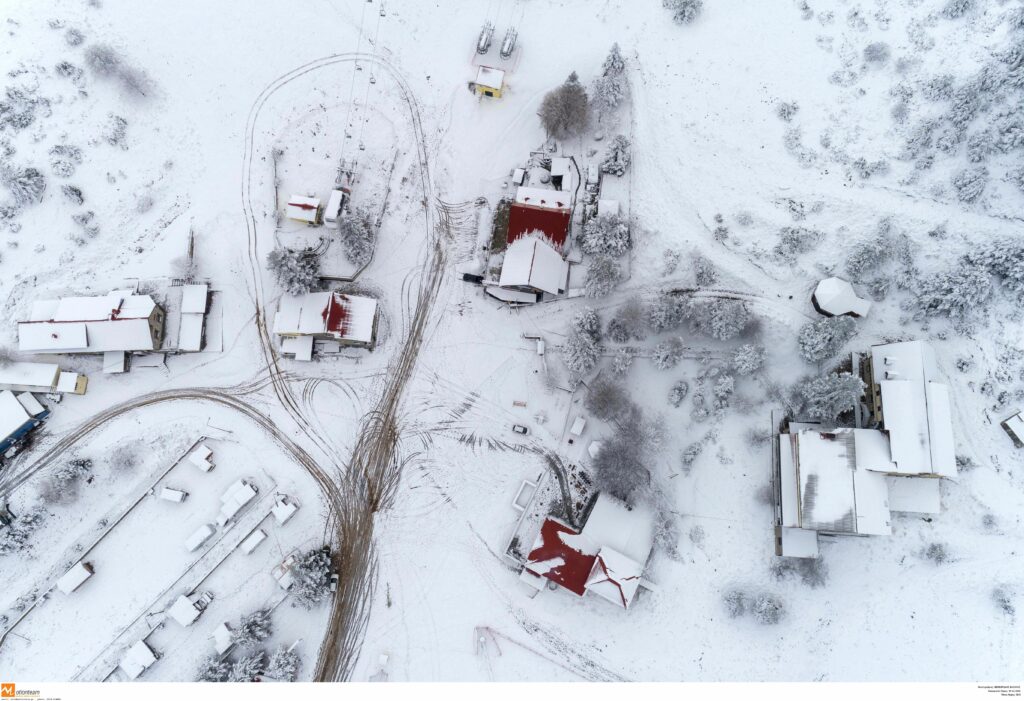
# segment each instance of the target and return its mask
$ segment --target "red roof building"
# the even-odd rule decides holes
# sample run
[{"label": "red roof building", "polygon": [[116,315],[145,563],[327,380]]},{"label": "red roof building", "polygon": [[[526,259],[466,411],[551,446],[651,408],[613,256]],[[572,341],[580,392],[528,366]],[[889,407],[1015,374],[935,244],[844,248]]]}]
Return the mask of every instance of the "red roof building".
[{"label": "red roof building", "polygon": [[518,187],[515,200],[510,210],[507,237],[507,244],[538,230],[559,250],[563,249],[569,232],[572,212],[571,193],[555,190],[525,187]]},{"label": "red roof building", "polygon": [[526,569],[536,575],[544,577],[579,596],[586,594],[587,584],[596,560],[596,554],[587,552],[586,540],[574,529],[555,519],[549,517],[544,521],[539,534],[527,558]]}]

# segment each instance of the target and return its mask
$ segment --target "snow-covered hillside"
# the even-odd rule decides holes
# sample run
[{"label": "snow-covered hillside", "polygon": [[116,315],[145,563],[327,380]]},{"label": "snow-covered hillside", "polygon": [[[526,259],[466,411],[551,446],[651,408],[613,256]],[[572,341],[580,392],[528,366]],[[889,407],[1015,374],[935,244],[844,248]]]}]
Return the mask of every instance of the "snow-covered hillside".
[{"label": "snow-covered hillside", "polygon": [[[237,642],[225,659],[247,678],[246,656],[294,646],[299,680],[484,681],[967,681],[1011,678],[1021,672],[1023,456],[998,424],[1024,407],[1023,290],[1024,8],[1012,0],[708,1],[690,23],[678,23],[659,0],[334,0],[322,3],[178,3],[144,8],[126,0],[7,2],[0,14],[0,347],[19,359],[17,322],[27,320],[36,300],[130,288],[161,290],[185,275],[191,240],[196,277],[214,290],[205,351],[137,362],[126,374],[104,374],[100,355],[43,356],[90,377],[86,395],[64,395],[27,449],[0,467],[0,505],[40,519],[0,560],[8,582],[0,596],[0,667],[21,679],[88,681],[113,680],[129,646],[144,638],[159,658],[138,680],[191,681],[215,650],[217,626],[269,608],[272,632]],[[775,556],[771,481],[773,425],[809,378],[830,373],[875,343],[927,338],[951,396],[958,474],[942,483],[941,514],[896,514],[891,536],[822,539],[821,558],[809,564]],[[629,251],[614,251],[622,278],[604,295],[584,279],[602,263],[587,245],[576,260],[582,205],[574,216],[567,294],[520,308],[500,303],[462,274],[489,275],[502,259],[491,230],[531,152],[567,157],[596,168],[616,134],[631,144],[623,176],[605,174],[602,199],[616,199],[629,229]],[[657,514],[655,545],[640,593],[627,610],[561,589],[531,590],[508,554],[524,526],[513,503],[524,480],[541,484],[533,510],[564,500],[570,522],[601,480],[591,442],[621,447],[647,476],[631,497]],[[272,323],[284,290],[265,262],[274,248],[315,248],[326,287],[378,300],[374,350],[342,347],[306,363],[283,355]],[[550,140],[537,116],[546,95],[573,73],[590,89],[614,43],[623,56],[629,96],[577,134]],[[292,194],[327,198],[348,170],[353,204],[377,230],[373,256],[363,268],[348,259],[328,227],[311,229],[282,215]],[[821,359],[801,356],[800,329],[820,318],[810,301],[816,283],[832,274],[848,279],[873,306]],[[323,595],[306,608],[274,580],[275,567],[328,545],[335,559],[301,584]],[[182,543],[217,513],[237,479],[255,484],[259,498],[193,554]],[[185,628],[163,615],[178,595],[213,596],[197,622]],[[488,61],[506,70],[501,98],[480,97],[467,88]],[[96,573],[72,595],[51,587],[78,560],[92,562]],[[208,441],[217,467],[205,474],[177,462],[199,441]],[[301,507],[292,521],[277,523],[270,508],[284,494]],[[595,390],[611,378],[618,408],[602,417]],[[485,58],[474,50],[485,21],[495,25],[494,44]],[[586,308],[600,319],[595,339],[579,331]],[[182,504],[157,499],[164,485],[191,493]],[[690,305],[670,322],[658,317],[677,296]],[[259,529],[267,540],[246,555],[239,541]],[[511,58],[497,56],[509,28],[519,33]],[[92,460],[88,471],[68,473],[75,458]],[[589,417],[581,436],[570,430],[576,416]]]}]

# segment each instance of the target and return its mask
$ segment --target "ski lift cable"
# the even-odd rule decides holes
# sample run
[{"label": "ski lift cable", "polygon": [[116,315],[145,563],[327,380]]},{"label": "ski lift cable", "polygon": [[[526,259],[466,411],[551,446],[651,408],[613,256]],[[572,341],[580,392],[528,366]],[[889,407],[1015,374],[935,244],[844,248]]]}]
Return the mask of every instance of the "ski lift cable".
[{"label": "ski lift cable", "polygon": [[[364,96],[364,108],[366,113],[365,117],[360,124],[358,145],[360,150],[364,150],[363,141],[363,132],[366,122],[369,117],[370,94],[371,89],[375,82],[371,68],[371,74],[367,81],[366,90]],[[380,32],[381,20],[384,16],[383,14],[378,14],[374,37],[372,45],[374,53],[377,53],[378,41]],[[383,12],[385,4],[381,3],[381,11]]]},{"label": "ski lift cable", "polygon": [[[345,123],[343,127],[343,135],[340,158],[344,160],[346,142],[348,138],[348,130],[350,122],[353,100],[356,76],[358,65],[358,58],[354,64],[354,68],[351,79]],[[357,34],[357,38],[356,55],[360,51],[364,25],[366,8],[367,3],[363,3],[361,13],[359,30]]]}]

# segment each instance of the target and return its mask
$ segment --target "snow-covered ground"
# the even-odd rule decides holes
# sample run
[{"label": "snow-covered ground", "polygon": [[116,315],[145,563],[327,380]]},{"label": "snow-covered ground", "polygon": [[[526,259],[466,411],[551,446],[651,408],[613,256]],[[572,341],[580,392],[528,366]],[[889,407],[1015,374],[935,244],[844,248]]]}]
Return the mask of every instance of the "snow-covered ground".
[{"label": "snow-covered ground", "polygon": [[[233,3],[215,8],[188,0],[158,13],[123,0],[6,4],[0,58],[5,84],[41,98],[24,130],[0,129],[0,161],[44,172],[47,191],[0,228],[0,345],[16,346],[16,322],[38,297],[121,288],[126,279],[170,277],[194,233],[199,273],[217,292],[223,312],[223,351],[170,357],[165,368],[104,376],[98,357],[61,361],[90,375],[89,392],[56,405],[35,445],[0,473],[14,512],[37,501],[49,475],[73,454],[94,459],[94,478],[69,502],[50,503],[29,555],[0,556],[7,579],[0,606],[11,623],[80,553],[201,435],[228,455],[213,473],[189,475],[185,504],[143,501],[96,547],[96,576],[71,598],[53,591],[0,643],[0,667],[20,677],[48,680],[103,679],[126,630],[165,606],[189,562],[179,541],[203,521],[207,501],[240,475],[297,498],[301,514],[248,557],[235,550],[198,586],[215,600],[195,625],[183,631],[170,621],[150,639],[163,657],[142,679],[192,680],[213,627],[272,601],[277,589],[268,571],[290,551],[318,546],[329,532],[325,499],[291,446],[308,451],[337,481],[403,347],[431,243],[424,234],[424,213],[446,202],[453,221],[444,272],[398,413],[402,475],[395,503],[375,517],[376,584],[353,680],[385,675],[389,680],[964,681],[1013,677],[1024,645],[1018,620],[992,602],[997,585],[1021,606],[1022,459],[997,423],[1024,401],[1019,304],[1000,290],[965,334],[909,313],[899,252],[908,251],[918,275],[941,271],[983,240],[1019,234],[1024,195],[1011,176],[1015,152],[989,148],[987,185],[974,201],[961,201],[953,182],[971,164],[962,143],[904,157],[915,124],[944,114],[948,99],[925,87],[948,74],[954,90],[1016,41],[1006,19],[1015,3],[978,0],[963,18],[943,17],[946,0],[846,0],[830,3],[710,1],[694,24],[676,25],[658,0],[446,2]],[[664,480],[676,547],[657,546],[646,574],[658,589],[643,592],[628,611],[559,590],[530,594],[504,553],[518,516],[511,503],[520,484],[546,470],[545,453],[584,463],[581,443],[609,435],[611,428],[592,418],[580,443],[568,444],[567,425],[582,409],[586,388],[570,395],[560,351],[574,313],[590,305],[607,321],[633,295],[695,285],[689,256],[697,251],[719,271],[715,289],[748,301],[769,359],[760,374],[739,379],[728,413],[703,422],[667,400],[673,382],[694,380],[739,345],[683,333],[690,354],[672,370],[658,370],[647,356],[669,333],[648,336],[624,379],[635,402],[664,423],[665,437],[649,468]],[[763,497],[771,476],[769,388],[817,371],[797,354],[796,332],[815,317],[809,293],[825,273],[842,274],[850,250],[882,229],[893,251],[878,273],[895,279],[859,326],[849,351],[894,338],[930,337],[951,390],[960,475],[943,483],[943,513],[932,518],[898,515],[892,537],[834,539],[823,543],[824,579],[813,586],[773,571],[772,507]],[[589,85],[614,41],[624,50],[632,93],[613,130],[631,136],[634,161],[618,187],[628,193],[633,239],[627,278],[608,298],[562,300],[512,311],[459,279],[478,262],[496,202],[510,192],[509,173],[546,139],[536,114],[545,93],[574,71]],[[308,233],[279,215],[289,194],[328,195],[340,159],[356,164],[352,203],[384,212],[374,258],[354,284],[382,301],[378,347],[308,363],[282,360],[272,379],[258,331],[257,308],[272,318],[281,290],[263,264],[275,242]],[[513,24],[520,36],[502,100],[482,101],[466,89],[480,60],[473,48],[484,20],[495,22],[497,42]],[[300,640],[301,679],[312,679],[328,606],[307,612],[286,602],[275,608],[272,646]],[[722,594],[733,589],[777,595],[787,611],[778,626],[728,616]],[[129,69],[107,78],[86,66],[85,52],[98,45],[114,47]],[[972,131],[999,130],[1013,104],[991,99],[974,119]],[[605,147],[592,133],[559,144],[562,152],[592,163]],[[143,457],[126,476],[108,458],[126,441]],[[784,226],[805,229],[806,249],[788,253],[778,246]],[[64,452],[37,474],[29,468],[53,447]],[[696,441],[704,448],[688,466],[678,456]],[[543,358],[524,335],[541,335],[549,346]],[[80,187],[85,203],[75,205],[60,186]],[[665,271],[666,250],[683,256],[676,270]],[[943,563],[924,556],[933,543],[945,547]],[[166,399],[150,406],[119,405],[153,395]],[[90,432],[78,428],[109,409],[111,414]]]}]

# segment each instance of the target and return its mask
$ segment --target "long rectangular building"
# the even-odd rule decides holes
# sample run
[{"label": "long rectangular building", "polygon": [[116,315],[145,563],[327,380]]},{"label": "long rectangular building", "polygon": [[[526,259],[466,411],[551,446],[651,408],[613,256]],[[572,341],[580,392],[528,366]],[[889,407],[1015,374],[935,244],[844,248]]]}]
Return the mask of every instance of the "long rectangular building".
[{"label": "long rectangular building", "polygon": [[127,290],[116,290],[106,295],[90,297],[72,297],[34,302],[28,319],[18,323],[19,350],[31,353],[78,353],[143,352],[159,350],[162,342],[165,318],[163,309],[148,295],[137,295]]}]

